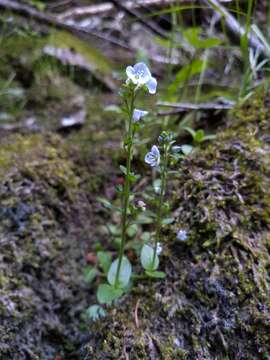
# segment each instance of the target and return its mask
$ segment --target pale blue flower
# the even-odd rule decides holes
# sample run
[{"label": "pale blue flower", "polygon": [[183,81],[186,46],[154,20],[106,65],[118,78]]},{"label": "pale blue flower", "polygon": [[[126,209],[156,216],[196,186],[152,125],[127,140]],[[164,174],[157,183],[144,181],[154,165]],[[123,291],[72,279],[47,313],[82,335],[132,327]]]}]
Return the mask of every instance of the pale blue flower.
[{"label": "pale blue flower", "polygon": [[151,77],[149,81],[145,84],[148,89],[149,93],[151,94],[155,94],[156,92],[157,84],[157,80],[153,77]]},{"label": "pale blue flower", "polygon": [[157,255],[159,256],[162,252],[163,249],[160,243],[158,241],[157,246]]},{"label": "pale blue flower", "polygon": [[146,154],[145,158],[145,162],[151,166],[152,167],[158,166],[160,162],[160,153],[158,148],[155,144],[153,147],[152,145],[151,151]]},{"label": "pale blue flower", "polygon": [[188,237],[187,232],[186,230],[180,229],[177,233],[177,239],[181,241],[186,241]]},{"label": "pale blue flower", "polygon": [[137,122],[142,118],[148,114],[148,111],[138,110],[140,109],[134,109],[133,116],[133,122],[135,123]]},{"label": "pale blue flower", "polygon": [[142,63],[138,63],[133,66],[135,67],[129,66],[126,68],[126,72],[128,79],[127,78],[127,83],[131,82],[139,87],[144,86],[144,84],[147,88],[150,94],[155,94],[157,86],[157,80],[153,77],[152,76],[150,71],[146,65],[146,64]]}]

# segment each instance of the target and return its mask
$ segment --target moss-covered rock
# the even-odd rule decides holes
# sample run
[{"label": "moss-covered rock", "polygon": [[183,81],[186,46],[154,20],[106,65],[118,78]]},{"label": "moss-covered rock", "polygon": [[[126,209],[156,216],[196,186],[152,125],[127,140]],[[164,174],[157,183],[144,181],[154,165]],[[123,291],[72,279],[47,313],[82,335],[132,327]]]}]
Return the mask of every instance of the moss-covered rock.
[{"label": "moss-covered rock", "polygon": [[[91,339],[84,349],[84,358],[91,359],[239,359],[269,359],[270,349],[270,306],[269,279],[270,258],[269,254],[270,232],[270,143],[269,94],[260,93],[242,107],[232,112],[228,124],[213,143],[196,151],[181,165],[174,193],[174,209],[177,220],[175,225],[164,233],[163,240],[166,245],[161,265],[167,274],[165,281],[151,282],[143,282],[137,285],[131,295],[127,295],[105,320],[90,327]],[[188,241],[184,243],[176,240],[176,231],[181,228],[188,230]]]},{"label": "moss-covered rock", "polygon": [[0,219],[0,256],[1,260],[0,271],[0,359],[53,359],[57,354],[61,355],[64,350],[72,353],[77,342],[79,345],[84,335],[81,316],[87,306],[89,299],[89,292],[82,279],[82,268],[89,237],[86,230],[91,231],[92,210],[88,199],[82,188],[82,180],[79,178],[75,164],[58,136],[45,134],[41,135],[12,135],[1,140],[0,159],[1,164],[0,179],[0,196],[1,200]]}]

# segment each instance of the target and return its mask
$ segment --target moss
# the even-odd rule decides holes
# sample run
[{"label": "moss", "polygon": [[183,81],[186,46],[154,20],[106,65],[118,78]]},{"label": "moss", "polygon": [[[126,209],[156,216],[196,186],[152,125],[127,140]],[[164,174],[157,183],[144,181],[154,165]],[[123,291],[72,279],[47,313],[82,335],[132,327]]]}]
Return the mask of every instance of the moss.
[{"label": "moss", "polygon": [[[232,359],[240,357],[244,359],[266,359],[270,352],[269,341],[269,297],[269,250],[270,190],[269,186],[270,172],[269,138],[270,132],[268,93],[260,92],[241,107],[233,111],[228,119],[226,128],[221,129],[216,141],[194,153],[181,166],[179,180],[172,195],[174,199],[174,212],[178,218],[175,225],[164,233],[165,250],[161,265],[166,272],[167,276],[165,282],[154,282],[140,285],[131,296],[127,296],[119,306],[106,320],[90,329],[92,354],[86,355],[87,359],[121,358],[126,350],[130,359],[144,358],[167,359]],[[189,239],[187,243],[178,243],[175,234],[179,228],[188,229]],[[136,329],[134,323],[134,296],[141,300],[138,313],[140,326]]]},{"label": "moss", "polygon": [[[32,358],[53,358],[64,349],[70,353],[70,345],[80,341],[82,335],[80,314],[87,306],[89,299],[88,291],[81,280],[81,268],[84,262],[84,253],[87,242],[83,245],[85,237],[81,222],[90,230],[90,226],[88,218],[91,213],[91,207],[83,191],[81,180],[76,173],[77,169],[62,141],[58,136],[47,134],[35,134],[33,135],[11,135],[2,140],[0,154],[2,161],[0,180],[1,209],[0,213],[1,255],[0,281],[1,287],[0,313],[1,317],[1,334],[0,353],[1,359],[21,359],[28,355]],[[79,238],[82,246],[76,246]]]}]

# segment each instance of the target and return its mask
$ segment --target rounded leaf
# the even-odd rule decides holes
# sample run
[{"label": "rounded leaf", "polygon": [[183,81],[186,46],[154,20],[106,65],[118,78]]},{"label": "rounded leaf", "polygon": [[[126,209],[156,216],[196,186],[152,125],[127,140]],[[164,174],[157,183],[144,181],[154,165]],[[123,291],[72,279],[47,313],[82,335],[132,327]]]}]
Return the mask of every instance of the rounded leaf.
[{"label": "rounded leaf", "polygon": [[131,275],[132,271],[132,267],[128,259],[124,256],[122,259],[119,275],[118,284],[116,284],[116,277],[119,259],[114,260],[110,267],[109,271],[107,275],[107,279],[110,284],[114,286],[116,285],[121,288],[123,288],[127,286],[129,282]]},{"label": "rounded leaf", "polygon": [[145,270],[152,271],[156,270],[158,267],[159,263],[159,259],[157,254],[156,254],[154,262],[153,261],[154,254],[154,250],[151,246],[147,245],[144,245],[142,249],[140,259],[141,259],[141,263]]},{"label": "rounded leaf", "polygon": [[109,252],[99,251],[97,254],[97,256],[98,262],[105,274],[108,272],[111,262],[111,254]]},{"label": "rounded leaf", "polygon": [[99,303],[102,304],[106,304],[110,305],[113,301],[119,298],[123,293],[124,292],[120,289],[117,289],[114,287],[108,284],[100,284],[97,291],[97,298]]}]

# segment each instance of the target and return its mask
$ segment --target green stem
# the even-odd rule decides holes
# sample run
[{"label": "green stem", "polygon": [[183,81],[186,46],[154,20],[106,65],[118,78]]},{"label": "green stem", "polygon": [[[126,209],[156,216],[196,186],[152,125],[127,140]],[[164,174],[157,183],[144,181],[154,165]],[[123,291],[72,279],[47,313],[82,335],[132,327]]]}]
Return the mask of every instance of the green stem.
[{"label": "green stem", "polygon": [[154,252],[152,262],[152,268],[154,268],[155,260],[156,259],[158,243],[160,238],[161,225],[162,215],[162,208],[165,194],[167,175],[168,155],[168,147],[166,144],[165,148],[164,159],[164,163],[162,171],[161,187],[159,200],[157,213],[156,228],[156,232],[154,248]]},{"label": "green stem", "polygon": [[129,110],[128,129],[127,140],[127,148],[126,169],[125,182],[124,186],[123,195],[123,205],[122,222],[122,226],[121,241],[118,258],[119,258],[114,286],[117,287],[119,282],[119,278],[122,261],[123,258],[126,239],[127,219],[129,203],[130,195],[130,183],[131,163],[133,152],[133,125],[132,120],[134,108],[135,96],[135,91],[133,91],[131,97],[130,105]]}]

